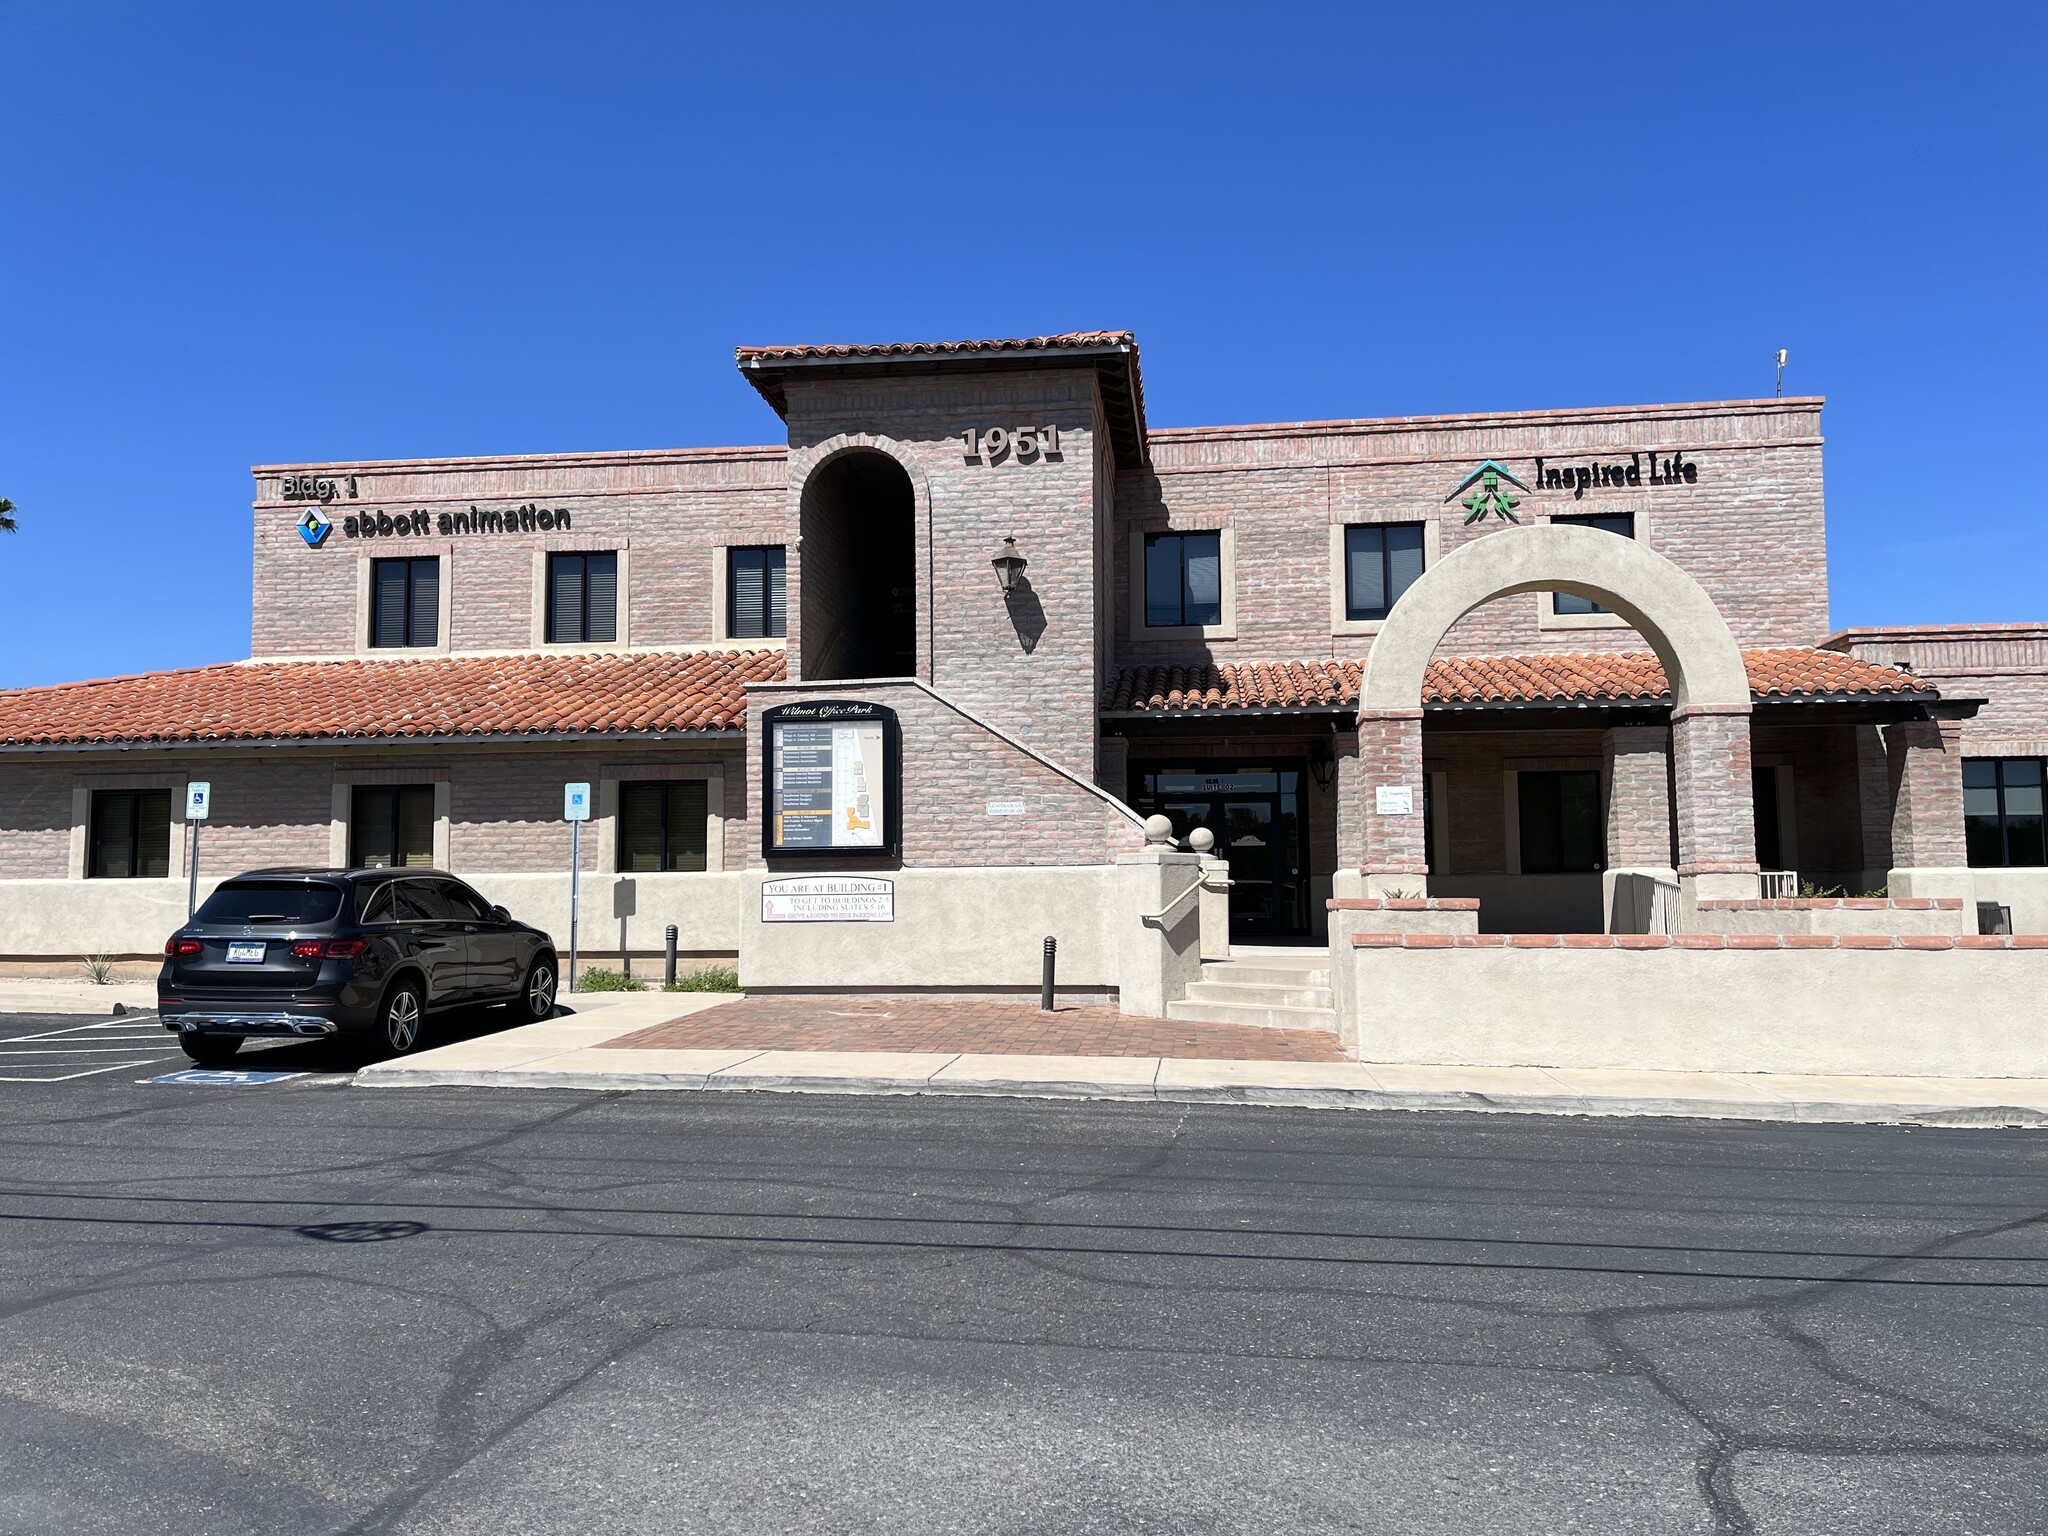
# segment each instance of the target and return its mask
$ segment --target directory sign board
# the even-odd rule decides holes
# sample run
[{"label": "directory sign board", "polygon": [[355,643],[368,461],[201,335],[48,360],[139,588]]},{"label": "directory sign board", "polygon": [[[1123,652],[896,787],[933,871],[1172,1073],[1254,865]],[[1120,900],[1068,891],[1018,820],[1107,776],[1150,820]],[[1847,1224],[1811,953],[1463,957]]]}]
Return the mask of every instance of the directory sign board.
[{"label": "directory sign board", "polygon": [[883,706],[861,701],[819,700],[776,707],[764,714],[764,855],[773,857],[874,855],[893,856],[899,851],[899,737],[896,713]]}]

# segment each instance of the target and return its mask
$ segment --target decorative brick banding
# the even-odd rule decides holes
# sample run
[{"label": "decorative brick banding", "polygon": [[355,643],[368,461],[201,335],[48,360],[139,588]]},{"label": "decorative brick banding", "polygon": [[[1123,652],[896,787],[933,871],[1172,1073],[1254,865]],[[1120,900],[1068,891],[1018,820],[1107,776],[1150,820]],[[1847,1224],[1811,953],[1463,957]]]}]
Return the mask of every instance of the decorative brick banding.
[{"label": "decorative brick banding", "polygon": [[1432,934],[1358,933],[1351,938],[1357,948],[1442,948],[1599,949],[1660,950],[1675,949],[1730,950],[1788,949],[1807,950],[1953,950],[2019,950],[2048,949],[2048,935],[1945,935],[1691,934],[1669,935],[1610,934]]}]

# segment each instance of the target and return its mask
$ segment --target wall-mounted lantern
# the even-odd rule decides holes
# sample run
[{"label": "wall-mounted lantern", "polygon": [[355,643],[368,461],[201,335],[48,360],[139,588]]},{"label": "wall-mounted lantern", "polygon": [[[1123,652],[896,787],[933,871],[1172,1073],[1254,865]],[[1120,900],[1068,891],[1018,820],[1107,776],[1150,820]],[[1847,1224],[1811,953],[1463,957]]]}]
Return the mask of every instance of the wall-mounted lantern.
[{"label": "wall-mounted lantern", "polygon": [[1014,591],[1028,564],[1028,560],[1018,552],[1014,537],[1005,537],[1001,548],[991,561],[997,575],[1001,589],[1006,596]]}]

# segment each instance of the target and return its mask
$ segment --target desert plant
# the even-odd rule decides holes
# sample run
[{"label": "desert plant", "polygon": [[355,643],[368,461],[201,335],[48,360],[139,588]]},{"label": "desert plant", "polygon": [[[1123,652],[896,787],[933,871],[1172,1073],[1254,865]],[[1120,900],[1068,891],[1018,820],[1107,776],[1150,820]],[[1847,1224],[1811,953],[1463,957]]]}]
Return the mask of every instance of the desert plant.
[{"label": "desert plant", "polygon": [[675,981],[666,984],[662,990],[669,992],[736,992],[740,991],[736,968],[729,966],[707,966],[677,977]]},{"label": "desert plant", "polygon": [[82,961],[88,982],[94,985],[109,985],[114,979],[114,966],[112,960],[101,953],[84,957]]},{"label": "desert plant", "polygon": [[575,990],[582,992],[635,992],[644,990],[644,983],[619,970],[602,967],[589,967],[584,969],[576,980]]}]

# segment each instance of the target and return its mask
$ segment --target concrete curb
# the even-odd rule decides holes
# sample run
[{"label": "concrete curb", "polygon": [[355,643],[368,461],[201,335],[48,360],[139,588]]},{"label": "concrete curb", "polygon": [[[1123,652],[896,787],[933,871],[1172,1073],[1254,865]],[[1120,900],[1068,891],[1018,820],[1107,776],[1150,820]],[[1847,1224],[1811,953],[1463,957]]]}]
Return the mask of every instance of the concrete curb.
[{"label": "concrete curb", "polygon": [[1243,1083],[1203,1085],[1094,1081],[1070,1077],[943,1076],[953,1058],[935,1055],[933,1072],[916,1076],[845,1074],[607,1071],[589,1068],[427,1066],[398,1062],[376,1064],[356,1074],[356,1086],[384,1088],[427,1087],[546,1088],[612,1092],[629,1090],[793,1093],[880,1096],[984,1096],[1260,1106],[1361,1111],[1392,1110],[1603,1117],[1676,1117],[1800,1123],[1899,1124],[1959,1128],[2048,1128],[2048,1111],[2024,1106],[1958,1102],[1837,1100],[1827,1098],[1774,1100],[1418,1089]]}]

